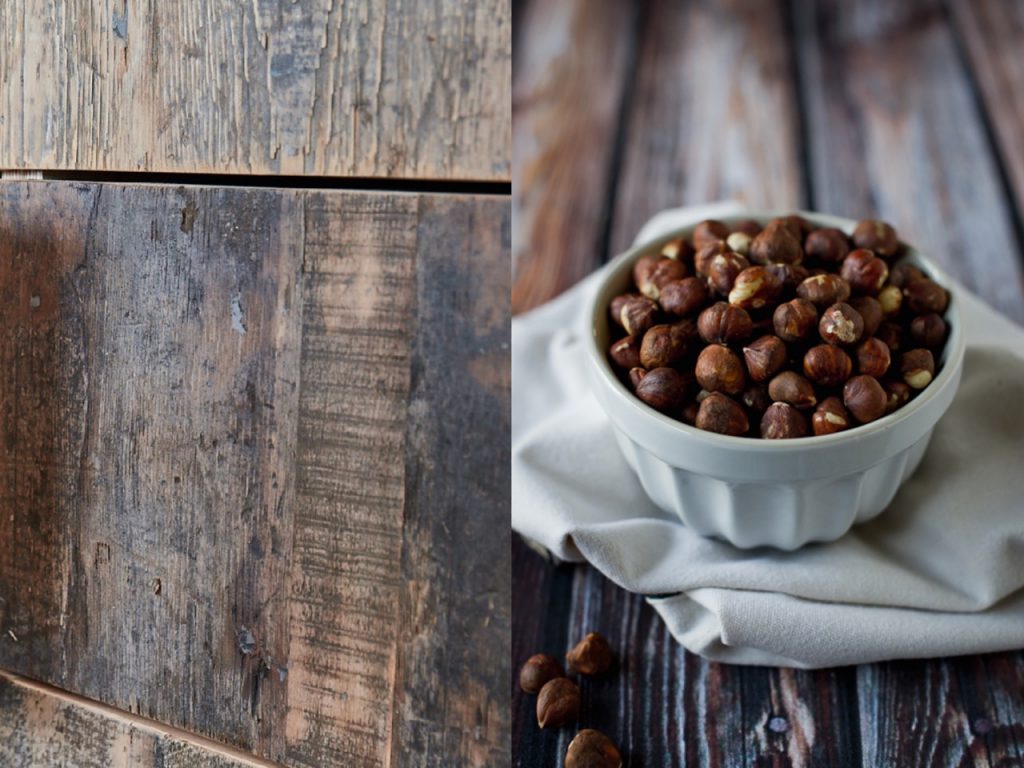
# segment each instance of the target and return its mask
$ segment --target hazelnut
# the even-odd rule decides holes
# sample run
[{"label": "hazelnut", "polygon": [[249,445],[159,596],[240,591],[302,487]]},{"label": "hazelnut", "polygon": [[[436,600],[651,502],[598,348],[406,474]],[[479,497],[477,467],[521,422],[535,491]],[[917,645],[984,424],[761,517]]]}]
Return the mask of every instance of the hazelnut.
[{"label": "hazelnut", "polygon": [[911,322],[909,328],[909,334],[912,341],[915,345],[933,349],[941,348],[945,341],[948,330],[945,320],[939,315],[935,313],[928,313],[914,318]]},{"label": "hazelnut", "polygon": [[809,349],[803,358],[803,369],[807,378],[822,386],[833,387],[843,384],[850,376],[852,372],[852,361],[845,351],[838,347],[828,344],[821,344]]},{"label": "hazelnut", "polygon": [[847,381],[843,389],[843,402],[845,406],[860,423],[867,423],[873,421],[884,415],[887,401],[887,396],[883,388],[876,379],[868,375],[857,375]]},{"label": "hazelnut", "polygon": [[799,409],[804,409],[812,407],[816,404],[817,400],[813,386],[808,379],[792,371],[784,371],[773,378],[769,383],[768,388],[769,394],[773,401],[787,403]]},{"label": "hazelnut", "polygon": [[781,339],[772,335],[765,335],[743,348],[743,355],[750,378],[756,382],[765,382],[775,376],[786,364],[788,353],[785,345]]},{"label": "hazelnut", "polygon": [[841,230],[834,228],[823,228],[809,232],[804,241],[804,249],[808,257],[817,261],[832,264],[840,264],[849,252],[849,245],[847,237]]},{"label": "hazelnut", "polygon": [[642,298],[641,294],[637,293],[626,293],[614,297],[609,304],[609,312],[615,324],[622,326],[621,313],[623,307],[630,301],[637,298]]},{"label": "hazelnut", "polygon": [[749,254],[751,261],[763,265],[773,263],[785,263],[796,264],[802,262],[803,252],[800,239],[794,235],[785,222],[781,220],[773,220],[754,239],[750,246]]},{"label": "hazelnut", "polygon": [[746,256],[749,252],[750,245],[754,237],[746,233],[737,231],[730,234],[726,239],[727,246],[733,251],[741,255]]},{"label": "hazelnut", "polygon": [[678,238],[667,243],[663,246],[660,255],[665,258],[684,262],[692,258],[694,251],[693,247],[683,238]]},{"label": "hazelnut", "polygon": [[658,305],[649,298],[640,296],[626,301],[622,306],[620,312],[620,323],[629,335],[641,336],[651,327],[655,324],[658,314]]},{"label": "hazelnut", "polygon": [[905,263],[896,265],[891,269],[889,281],[891,285],[901,288],[913,281],[925,278],[924,273],[918,268],[910,264]]},{"label": "hazelnut", "polygon": [[780,219],[798,240],[798,242],[803,243],[805,238],[815,229],[813,225],[803,217],[797,214],[790,214]]},{"label": "hazelnut", "polygon": [[711,344],[702,350],[697,359],[695,371],[696,378],[701,387],[710,392],[723,392],[734,395],[739,394],[743,389],[746,383],[745,369],[742,361],[738,355],[727,347],[717,344]]},{"label": "hazelnut", "polygon": [[628,336],[613,343],[609,350],[609,356],[616,366],[626,370],[636,367],[640,365],[640,340],[634,336]]},{"label": "hazelnut", "polygon": [[877,299],[880,305],[882,313],[886,317],[891,317],[898,314],[902,306],[903,296],[901,289],[893,284],[890,284],[883,287],[879,293]]},{"label": "hazelnut", "polygon": [[578,686],[570,679],[563,677],[557,677],[544,684],[537,695],[536,710],[538,725],[542,729],[548,726],[558,728],[566,725],[578,718],[581,702],[581,696]]},{"label": "hazelnut", "polygon": [[886,412],[887,414],[899,409],[909,401],[912,391],[908,385],[902,381],[889,380],[882,383],[887,396]]},{"label": "hazelnut", "polygon": [[706,220],[697,224],[693,232],[692,238],[695,248],[699,250],[709,243],[716,241],[725,241],[730,232],[729,227],[722,222],[717,220]]},{"label": "hazelnut", "polygon": [[910,350],[902,354],[900,361],[900,369],[904,382],[913,389],[923,389],[931,382],[934,374],[934,359],[931,350],[920,348]]},{"label": "hazelnut", "polygon": [[900,245],[897,235],[892,226],[880,220],[863,220],[858,223],[852,234],[852,239],[856,247],[870,250],[885,258],[891,258],[899,251]]},{"label": "hazelnut", "polygon": [[763,384],[754,384],[745,389],[741,397],[743,404],[755,414],[763,414],[771,404],[772,402],[767,390],[767,386]]},{"label": "hazelnut", "polygon": [[728,296],[729,304],[746,310],[759,309],[776,299],[782,291],[782,282],[775,274],[761,266],[747,267],[737,275]]},{"label": "hazelnut", "polygon": [[586,729],[579,732],[569,744],[563,768],[622,768],[622,758],[614,743],[605,735],[593,729]]},{"label": "hazelnut", "polygon": [[665,285],[673,281],[686,277],[686,265],[682,262],[662,257],[651,269],[647,270],[642,281],[638,281],[637,285],[642,293],[650,299],[657,300],[660,295],[660,289]]},{"label": "hazelnut", "polygon": [[636,396],[644,402],[659,411],[666,412],[680,407],[685,399],[688,382],[684,375],[672,368],[662,367],[648,371],[641,379],[636,387]]},{"label": "hazelnut", "polygon": [[709,299],[709,293],[705,279],[694,277],[690,277],[680,280],[671,282],[662,287],[659,298],[660,305],[668,313],[680,316],[688,315],[696,312],[705,307]]},{"label": "hazelnut", "polygon": [[808,434],[808,427],[806,417],[793,406],[785,402],[775,402],[766,409],[760,422],[761,437],[767,439],[784,439],[804,437]]},{"label": "hazelnut", "polygon": [[694,263],[695,273],[699,276],[705,278],[709,277],[709,269],[712,261],[718,256],[726,255],[730,252],[725,242],[720,240],[711,242],[698,249],[694,257]]},{"label": "hazelnut", "polygon": [[730,305],[724,302],[719,302],[702,311],[698,318],[698,331],[704,342],[726,344],[741,341],[749,337],[753,329],[753,325],[749,315],[745,310]]},{"label": "hazelnut", "polygon": [[696,336],[695,326],[691,320],[670,325],[665,324],[653,326],[644,335],[639,351],[640,365],[649,370],[657,368],[672,366],[681,360],[688,350],[691,342]]},{"label": "hazelnut", "polygon": [[812,333],[818,322],[818,316],[816,308],[809,300],[798,298],[779,305],[775,310],[773,316],[773,326],[776,333],[784,342],[796,342],[805,339]]},{"label": "hazelnut", "polygon": [[904,299],[910,311],[915,314],[936,313],[940,314],[944,313],[948,305],[948,294],[944,288],[930,279],[924,278],[908,282],[903,288]]},{"label": "hazelnut", "polygon": [[830,434],[847,429],[852,425],[849,414],[838,397],[830,396],[820,403],[812,416],[812,429],[815,435],[823,435]]},{"label": "hazelnut", "polygon": [[900,350],[904,342],[904,333],[901,327],[895,322],[883,322],[875,334],[875,337],[884,342],[889,348],[891,353],[895,353]]},{"label": "hazelnut", "polygon": [[629,377],[630,383],[634,391],[636,390],[640,382],[647,374],[647,370],[638,366],[629,370]]},{"label": "hazelnut", "polygon": [[680,414],[680,419],[685,423],[691,425],[695,425],[696,419],[699,409],[699,402],[693,401],[684,406]]},{"label": "hazelnut", "polygon": [[736,223],[733,227],[733,232],[741,232],[748,235],[752,238],[756,237],[761,232],[762,228],[761,224],[755,220],[751,219],[747,219]]},{"label": "hazelnut", "polygon": [[567,655],[567,663],[570,671],[585,675],[600,675],[609,669],[613,661],[613,652],[606,639],[598,633],[593,632],[587,634]]},{"label": "hazelnut", "polygon": [[862,295],[876,295],[885,283],[888,278],[889,271],[886,263],[869,250],[863,249],[858,249],[849,253],[842,263],[840,276],[848,282],[853,292]]},{"label": "hazelnut", "polygon": [[715,256],[708,267],[708,283],[719,295],[724,296],[728,295],[738,275],[749,266],[748,260],[739,254],[731,253]]},{"label": "hazelnut", "polygon": [[810,276],[797,286],[796,291],[798,296],[811,302],[821,309],[836,303],[846,301],[850,295],[850,286],[844,279],[837,275],[829,273],[824,273]]},{"label": "hazelnut", "polygon": [[632,273],[634,284],[639,287],[647,280],[650,274],[661,259],[657,254],[644,254],[637,259],[632,268]]},{"label": "hazelnut", "polygon": [[521,668],[519,678],[520,686],[523,691],[535,695],[550,680],[565,676],[562,669],[555,658],[546,654],[536,654],[528,659]]},{"label": "hazelnut", "polygon": [[882,323],[883,317],[883,311],[880,303],[878,299],[868,296],[862,296],[850,300],[849,304],[861,315],[864,325],[863,336],[873,336]]},{"label": "hazelnut", "polygon": [[738,436],[746,434],[749,430],[749,424],[746,413],[740,405],[724,394],[716,392],[706,396],[700,404],[695,424],[700,429],[726,435]]},{"label": "hazelnut", "polygon": [[848,304],[840,302],[831,306],[822,314],[819,324],[819,334],[824,341],[833,344],[854,344],[860,339],[863,333],[864,324],[860,314]]},{"label": "hazelnut", "polygon": [[804,266],[797,264],[769,264],[764,267],[779,279],[782,284],[783,293],[787,294],[791,294],[795,293],[796,287],[805,279],[810,276],[809,270]]},{"label": "hazelnut", "polygon": [[890,350],[884,342],[876,338],[868,338],[859,344],[856,350],[858,365],[858,371],[863,374],[879,378],[885,374],[890,364]]}]

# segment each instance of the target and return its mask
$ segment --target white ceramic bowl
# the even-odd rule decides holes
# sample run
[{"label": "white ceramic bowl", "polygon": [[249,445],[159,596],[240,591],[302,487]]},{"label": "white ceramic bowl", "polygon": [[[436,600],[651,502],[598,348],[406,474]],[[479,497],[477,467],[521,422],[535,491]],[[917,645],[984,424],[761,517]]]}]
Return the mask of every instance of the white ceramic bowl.
[{"label": "white ceramic bowl", "polygon": [[[900,486],[920,464],[935,425],[952,401],[960,381],[965,350],[956,293],[951,290],[946,319],[951,330],[934,381],[906,406],[872,423],[830,435],[784,440],[767,440],[719,435],[692,427],[659,413],[635,397],[616,377],[605,355],[610,342],[607,308],[610,298],[629,290],[633,262],[644,253],[658,250],[667,241],[691,234],[692,224],[637,246],[616,258],[586,307],[594,330],[588,341],[589,376],[593,390],[612,423],[621,452],[639,478],[648,496],[661,508],[679,516],[685,524],[703,535],[722,538],[739,547],[771,546],[791,551],[809,542],[835,540],[856,524],[872,519],[888,506]],[[911,247],[899,261],[917,265],[949,290],[951,279]],[[851,233],[856,221],[803,211],[809,221]],[[783,213],[749,212],[720,219],[729,224],[751,218],[765,222]]]}]

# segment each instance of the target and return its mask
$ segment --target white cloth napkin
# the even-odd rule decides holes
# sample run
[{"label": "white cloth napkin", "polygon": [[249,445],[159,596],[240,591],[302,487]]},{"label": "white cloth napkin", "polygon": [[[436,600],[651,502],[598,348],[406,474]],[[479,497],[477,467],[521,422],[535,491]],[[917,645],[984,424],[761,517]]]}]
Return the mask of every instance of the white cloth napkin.
[{"label": "white cloth napkin", "polygon": [[[600,271],[550,303],[513,320],[512,527],[565,561],[587,561],[624,589],[648,595],[676,639],[693,652],[724,662],[813,668],[899,658],[956,655],[1024,647],[1024,331],[960,287],[959,292],[968,345],[962,384],[953,405],[938,425],[923,463],[883,514],[833,543],[810,545],[792,554],[767,549],[743,550],[698,535],[650,502],[617,450],[610,425],[584,379],[582,306],[601,275]],[[670,211],[658,215],[637,235],[638,242],[685,224],[736,211],[732,203]]]}]

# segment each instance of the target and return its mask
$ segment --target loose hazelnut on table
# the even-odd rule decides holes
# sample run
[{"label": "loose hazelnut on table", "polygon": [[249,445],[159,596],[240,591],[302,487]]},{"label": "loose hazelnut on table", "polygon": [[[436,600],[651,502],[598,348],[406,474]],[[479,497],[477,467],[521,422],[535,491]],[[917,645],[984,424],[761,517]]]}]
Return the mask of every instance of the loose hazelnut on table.
[{"label": "loose hazelnut on table", "polygon": [[687,380],[684,375],[672,368],[662,367],[648,371],[641,379],[636,387],[636,396],[644,402],[659,411],[666,412],[680,407],[685,400],[687,389]]},{"label": "loose hazelnut on table", "polygon": [[546,654],[534,654],[522,666],[519,677],[520,687],[525,692],[533,694],[539,693],[542,687],[550,680],[564,676],[563,670],[555,658]]},{"label": "loose hazelnut on table", "polygon": [[840,276],[848,282],[853,293],[873,296],[878,293],[888,278],[889,272],[888,265],[869,250],[863,249],[858,249],[849,253],[842,263]]},{"label": "loose hazelnut on table", "polygon": [[828,343],[840,345],[850,345],[855,343],[862,337],[864,326],[863,320],[858,312],[848,304],[840,302],[831,306],[823,312],[819,324],[819,333],[822,339]]},{"label": "loose hazelnut on table", "polygon": [[788,354],[786,347],[781,339],[772,335],[765,335],[743,348],[743,354],[749,376],[754,382],[766,382],[777,374],[786,363]]},{"label": "loose hazelnut on table", "polygon": [[762,266],[747,267],[737,275],[731,289],[728,294],[728,300],[731,305],[747,310],[756,310],[766,306],[770,302],[774,301],[782,291],[782,281],[772,272]]},{"label": "loose hazelnut on table", "polygon": [[934,373],[934,359],[930,350],[924,349],[912,349],[902,354],[900,361],[900,369],[904,382],[912,388],[919,390],[925,388],[932,380]]},{"label": "loose hazelnut on table", "polygon": [[595,730],[586,729],[579,732],[569,744],[564,764],[565,768],[622,768],[622,758],[614,743],[605,735]]},{"label": "loose hazelnut on table", "polygon": [[749,253],[749,249],[754,237],[744,232],[737,231],[730,234],[726,240],[727,246],[733,251],[744,256]]},{"label": "loose hazelnut on table", "polygon": [[697,224],[693,231],[692,239],[695,248],[700,249],[707,244],[716,241],[725,241],[730,233],[729,227],[722,222],[717,220],[706,220]]},{"label": "loose hazelnut on table", "polygon": [[697,275],[704,278],[708,277],[711,263],[716,257],[731,253],[724,240],[717,241],[712,241],[698,248],[694,257],[694,268]]},{"label": "loose hazelnut on table", "polygon": [[875,378],[867,375],[857,375],[847,381],[843,389],[843,403],[852,415],[861,423],[869,423],[884,415],[888,398],[883,388]]},{"label": "loose hazelnut on table", "polygon": [[751,244],[749,255],[752,262],[762,265],[773,263],[783,263],[796,264],[801,262],[803,258],[803,251],[800,240],[794,235],[784,220],[777,219],[772,221],[756,236]]},{"label": "loose hazelnut on table", "polygon": [[812,333],[818,322],[818,314],[814,304],[805,299],[797,298],[788,302],[779,304],[773,314],[773,327],[777,336],[785,342],[796,342],[804,340]]},{"label": "loose hazelnut on table", "polygon": [[915,314],[936,313],[940,314],[944,313],[948,305],[948,294],[944,288],[928,278],[923,278],[909,282],[903,288],[904,300],[911,312]]},{"label": "loose hazelnut on table", "polygon": [[709,300],[709,293],[706,280],[696,277],[688,277],[681,280],[671,282],[662,287],[658,301],[665,312],[679,316],[684,316],[696,313],[705,307]]},{"label": "loose hazelnut on table", "polygon": [[846,352],[837,346],[826,344],[821,344],[809,349],[803,358],[803,369],[807,378],[822,386],[835,387],[844,383],[852,373],[852,360]]},{"label": "loose hazelnut on table", "polygon": [[538,724],[541,729],[550,726],[556,728],[564,726],[574,721],[578,716],[581,703],[581,695],[578,687],[571,679],[560,677],[548,681],[539,691],[536,706],[536,712]]},{"label": "loose hazelnut on table", "polygon": [[628,370],[641,365],[640,356],[641,342],[636,336],[628,336],[613,343],[609,350],[609,355],[615,364],[622,369]]},{"label": "loose hazelnut on table", "polygon": [[708,343],[728,344],[743,341],[751,335],[753,329],[753,325],[749,315],[745,310],[730,305],[724,302],[719,302],[702,311],[698,318],[698,332],[702,339]]},{"label": "loose hazelnut on table", "polygon": [[644,335],[639,351],[639,364],[648,370],[663,367],[669,367],[682,360],[690,346],[690,342],[696,338],[696,329],[693,321],[685,320],[679,323],[657,325],[650,328]]},{"label": "loose hazelnut on table", "polygon": [[797,296],[811,302],[821,310],[833,304],[846,301],[850,296],[851,291],[848,282],[837,275],[828,273],[813,274],[798,285],[796,289]]},{"label": "loose hazelnut on table", "polygon": [[904,405],[910,400],[911,390],[909,386],[903,381],[891,380],[887,380],[882,383],[887,396],[886,414],[890,413],[898,409]]},{"label": "loose hazelnut on table", "polygon": [[767,439],[787,439],[807,436],[808,432],[807,418],[796,408],[786,402],[775,402],[765,411],[760,423],[761,437]]},{"label": "loose hazelnut on table", "polygon": [[567,663],[570,671],[585,675],[601,675],[610,668],[614,657],[611,647],[605,638],[598,633],[593,632],[586,635],[567,655]]},{"label": "loose hazelnut on table", "polygon": [[697,381],[702,388],[710,392],[722,392],[733,395],[739,394],[744,389],[746,382],[745,366],[739,355],[727,347],[717,344],[711,344],[702,350],[697,359],[695,373]]},{"label": "loose hazelnut on table", "polygon": [[928,313],[914,318],[910,323],[909,332],[910,338],[913,343],[919,346],[934,349],[942,347],[945,342],[948,330],[947,324],[941,316],[936,313]]},{"label": "loose hazelnut on table", "polygon": [[857,248],[870,249],[880,256],[890,258],[896,255],[900,248],[900,244],[896,233],[892,226],[882,221],[876,220],[863,220],[858,223],[852,234],[852,240]]},{"label": "loose hazelnut on table", "polygon": [[642,337],[645,332],[656,323],[659,314],[658,305],[649,298],[641,296],[627,300],[623,303],[619,315],[621,324],[628,334]]},{"label": "loose hazelnut on table", "polygon": [[873,297],[867,296],[862,296],[850,300],[849,304],[861,315],[864,326],[863,334],[865,337],[873,336],[880,326],[884,318],[883,312],[879,300]]},{"label": "loose hazelnut on table", "polygon": [[662,258],[650,269],[645,272],[643,279],[636,283],[641,293],[651,299],[656,300],[660,297],[660,288],[673,281],[679,280],[687,276],[686,266],[683,262],[670,259]]},{"label": "loose hazelnut on table", "polygon": [[695,424],[698,428],[725,435],[738,436],[746,434],[749,430],[749,424],[746,413],[742,407],[726,395],[716,392],[708,395],[701,401]]},{"label": "loose hazelnut on table", "polygon": [[830,396],[820,403],[812,416],[812,429],[815,435],[825,435],[848,429],[852,425],[849,414],[838,397]]},{"label": "loose hazelnut on table", "polygon": [[830,264],[840,264],[849,252],[849,243],[847,237],[841,230],[834,228],[823,228],[810,232],[806,237],[804,243],[804,249],[808,257],[814,260]]},{"label": "loose hazelnut on table", "polygon": [[738,254],[732,252],[716,256],[707,267],[709,286],[722,297],[728,295],[738,275],[750,265],[746,258]]},{"label": "loose hazelnut on table", "polygon": [[768,391],[772,401],[788,403],[799,409],[811,408],[816,404],[817,400],[813,386],[808,379],[792,371],[784,371],[776,376],[769,382]]},{"label": "loose hazelnut on table", "polygon": [[892,317],[898,314],[902,306],[903,297],[902,290],[898,287],[890,283],[882,288],[877,297],[882,312],[885,317]]},{"label": "loose hazelnut on table", "polygon": [[879,378],[887,372],[891,361],[890,350],[885,343],[876,338],[868,338],[859,344],[856,350],[859,373]]}]

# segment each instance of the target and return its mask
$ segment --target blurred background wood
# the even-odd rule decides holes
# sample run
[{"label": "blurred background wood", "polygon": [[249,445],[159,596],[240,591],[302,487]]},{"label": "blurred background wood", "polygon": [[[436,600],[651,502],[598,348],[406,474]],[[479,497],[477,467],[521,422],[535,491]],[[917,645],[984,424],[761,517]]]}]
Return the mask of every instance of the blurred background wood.
[{"label": "blurred background wood", "polygon": [[[627,246],[644,220],[663,208],[732,197],[753,206],[815,209],[852,217],[882,216],[985,299],[1018,321],[1024,321],[1024,58],[1024,10],[1009,0],[974,3],[782,0],[768,3],[743,0],[582,4],[567,0],[521,0],[515,4],[513,203],[518,222],[513,237],[514,311],[522,312],[555,296]],[[538,731],[531,698],[518,691],[514,671],[534,651],[560,655],[588,631],[601,630],[622,653],[622,664],[609,678],[584,681],[580,726],[605,730],[624,748],[627,766],[740,765],[1024,766],[1024,652],[809,671],[718,665],[682,651],[643,598],[620,590],[589,567],[553,566],[516,538],[513,543],[513,765],[528,767],[558,766],[572,733]]]}]

